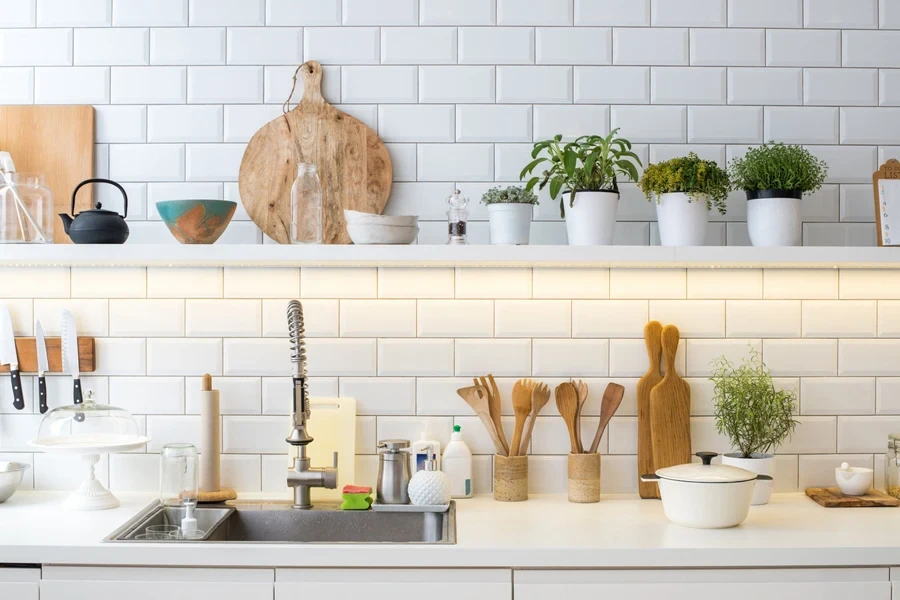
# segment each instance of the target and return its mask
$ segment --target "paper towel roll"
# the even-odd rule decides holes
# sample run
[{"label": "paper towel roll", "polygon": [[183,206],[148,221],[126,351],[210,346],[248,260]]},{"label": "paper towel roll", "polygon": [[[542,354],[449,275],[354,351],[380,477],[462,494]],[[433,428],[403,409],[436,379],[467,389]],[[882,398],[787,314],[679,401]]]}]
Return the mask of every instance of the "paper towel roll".
[{"label": "paper towel roll", "polygon": [[200,427],[201,427],[200,446],[200,492],[217,492],[220,488],[220,454],[221,450],[220,441],[220,403],[218,390],[200,391],[201,412]]}]

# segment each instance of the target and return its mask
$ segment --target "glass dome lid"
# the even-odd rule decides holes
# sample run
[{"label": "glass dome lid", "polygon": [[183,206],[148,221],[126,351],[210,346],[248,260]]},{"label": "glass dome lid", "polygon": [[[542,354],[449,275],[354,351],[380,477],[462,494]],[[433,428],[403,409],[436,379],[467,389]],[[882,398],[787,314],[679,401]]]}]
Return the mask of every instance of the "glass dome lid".
[{"label": "glass dome lid", "polygon": [[40,425],[37,439],[32,441],[31,445],[47,451],[60,451],[71,452],[79,450],[96,453],[116,452],[135,449],[148,442],[148,438],[142,436],[135,419],[129,412],[121,408],[94,403],[93,392],[88,389],[84,404],[67,405],[53,409],[45,415]]}]

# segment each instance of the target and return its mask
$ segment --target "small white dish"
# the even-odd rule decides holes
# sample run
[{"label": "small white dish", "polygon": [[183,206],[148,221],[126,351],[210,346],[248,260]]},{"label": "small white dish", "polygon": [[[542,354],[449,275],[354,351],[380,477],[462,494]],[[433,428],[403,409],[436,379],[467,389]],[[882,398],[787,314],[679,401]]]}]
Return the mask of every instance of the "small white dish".
[{"label": "small white dish", "polygon": [[418,216],[378,215],[380,214],[367,213],[345,209],[344,212],[345,219],[348,224],[362,224],[385,225],[405,227],[416,227],[418,223]]},{"label": "small white dish", "polygon": [[414,242],[419,231],[418,226],[399,226],[368,223],[359,223],[347,222],[347,231],[353,243],[357,245],[376,244],[399,244],[406,245]]},{"label": "small white dish", "polygon": [[835,469],[835,479],[839,488],[844,495],[853,496],[861,496],[866,494],[872,487],[874,475],[873,469],[857,467],[851,467],[848,463],[844,462],[841,467]]}]

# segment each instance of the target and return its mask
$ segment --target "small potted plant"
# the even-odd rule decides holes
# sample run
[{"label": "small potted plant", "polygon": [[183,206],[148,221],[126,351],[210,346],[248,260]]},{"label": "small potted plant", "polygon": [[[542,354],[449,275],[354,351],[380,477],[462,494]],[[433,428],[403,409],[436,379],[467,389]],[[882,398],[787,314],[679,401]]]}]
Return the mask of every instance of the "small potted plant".
[{"label": "small potted plant", "polygon": [[530,229],[534,205],[538,204],[538,198],[534,193],[521,187],[510,186],[504,189],[497,187],[489,189],[482,197],[481,202],[487,206],[489,218],[491,244],[527,245],[529,241]]},{"label": "small potted plant", "polygon": [[[718,432],[728,437],[735,452],[723,455],[722,464],[737,466],[751,472],[771,476],[775,475],[776,462],[774,454],[769,453],[790,437],[798,424],[794,418],[796,392],[775,389],[769,370],[763,362],[758,351],[751,347],[749,359],[743,361],[740,366],[735,366],[723,356],[713,361],[712,375],[710,379],[714,384],[714,398],[716,427]],[[773,481],[757,481],[751,504],[760,505],[768,502],[774,488]]]},{"label": "small potted plant", "polygon": [[728,174],[714,161],[700,159],[696,154],[691,153],[686,157],[680,157],[648,166],[638,184],[649,201],[656,201],[657,217],[661,246],[699,246],[705,243],[709,212],[714,206],[723,216],[726,212],[725,201],[730,189]]},{"label": "small potted plant", "polygon": [[[559,198],[561,215],[565,219],[569,245],[610,245],[613,241],[619,197],[618,180],[621,176],[637,182],[641,160],[632,150],[632,145],[628,140],[617,137],[618,129],[614,129],[608,136],[590,135],[580,137],[571,142],[563,143],[561,134],[552,139],[536,143],[532,152],[532,161],[521,171],[520,180],[530,175],[526,188],[529,192],[536,186],[541,190],[548,185],[551,199]],[[538,167],[546,163],[545,168],[536,175],[532,175]]]},{"label": "small potted plant", "polygon": [[747,196],[747,220],[750,240],[753,246],[797,246],[802,244],[802,229],[800,202],[804,194],[812,194],[820,189],[827,174],[827,164],[800,146],[769,142],[757,148],[751,148],[743,157],[732,160],[729,166],[729,174],[735,189],[745,191]]}]

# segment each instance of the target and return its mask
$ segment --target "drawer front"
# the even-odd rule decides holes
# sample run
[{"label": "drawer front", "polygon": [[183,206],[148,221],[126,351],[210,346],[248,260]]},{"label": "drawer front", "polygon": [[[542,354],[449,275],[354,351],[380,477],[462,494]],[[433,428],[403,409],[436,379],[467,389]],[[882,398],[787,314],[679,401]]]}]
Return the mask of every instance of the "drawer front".
[{"label": "drawer front", "polygon": [[275,600],[295,600],[299,597],[324,598],[331,600],[358,600],[362,598],[390,598],[394,600],[512,600],[512,572],[507,570],[428,569],[278,569],[276,573]]}]

